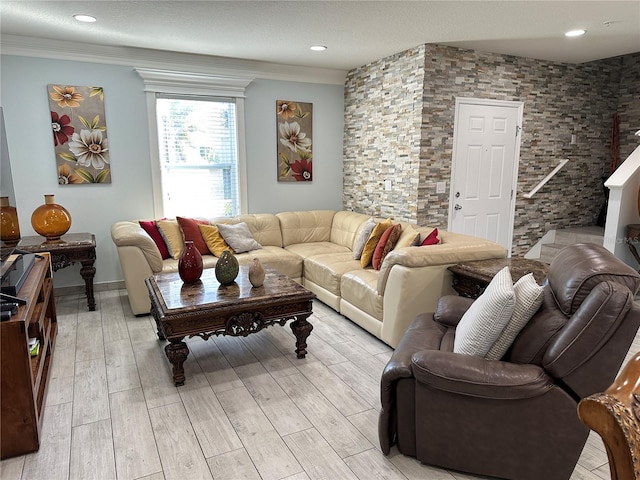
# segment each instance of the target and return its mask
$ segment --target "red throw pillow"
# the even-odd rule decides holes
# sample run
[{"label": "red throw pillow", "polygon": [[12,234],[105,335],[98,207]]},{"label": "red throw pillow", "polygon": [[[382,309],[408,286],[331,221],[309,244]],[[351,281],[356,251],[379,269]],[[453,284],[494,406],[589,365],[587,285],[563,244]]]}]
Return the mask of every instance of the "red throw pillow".
[{"label": "red throw pillow", "polygon": [[374,270],[379,270],[386,256],[395,246],[401,234],[402,228],[400,224],[396,224],[386,229],[383,233],[375,249],[372,260],[372,265]]},{"label": "red throw pillow", "polygon": [[210,252],[203,237],[198,225],[209,225],[209,222],[205,220],[199,220],[177,216],[176,218],[183,232],[185,242],[186,241],[193,241],[195,248],[203,255],[209,255]]},{"label": "red throw pillow", "polygon": [[171,257],[165,242],[158,228],[155,219],[150,221],[139,221],[140,226],[147,232],[152,239],[156,245],[161,255],[162,259],[166,259]]},{"label": "red throw pillow", "polygon": [[422,241],[422,246],[435,245],[440,243],[440,240],[438,234],[438,229],[436,228]]}]

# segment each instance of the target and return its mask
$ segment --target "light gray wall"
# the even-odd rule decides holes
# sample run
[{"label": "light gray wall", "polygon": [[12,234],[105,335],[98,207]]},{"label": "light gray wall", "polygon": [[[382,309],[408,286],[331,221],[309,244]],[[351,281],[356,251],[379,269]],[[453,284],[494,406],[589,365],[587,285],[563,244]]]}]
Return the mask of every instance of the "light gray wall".
[{"label": "light gray wall", "polygon": [[[342,179],[343,173],[342,158],[343,116],[344,101],[343,86],[299,83],[257,79],[246,88],[245,121],[247,136],[248,206],[249,213],[258,212],[276,213],[283,211],[321,209],[342,209]],[[313,182],[277,182],[277,154],[276,100],[287,100],[313,103]]]},{"label": "light gray wall", "polygon": [[[0,104],[3,108],[21,235],[35,235],[30,223],[31,212],[44,202],[44,194],[54,194],[57,202],[68,209],[72,217],[71,232],[93,232],[97,240],[96,284],[123,280],[115,247],[110,237],[110,224],[120,220],[153,218],[152,190],[147,115],[143,83],[132,67],[3,55],[0,59]],[[307,209],[340,209],[342,194],[342,161],[343,87],[306,83],[255,80],[248,89],[245,105],[246,127],[249,213]],[[47,84],[60,84],[103,87],[112,173],[112,184],[58,186],[47,95]],[[314,164],[314,180],[311,185],[285,185],[276,183],[275,124],[275,100],[283,96],[293,100],[314,102]],[[54,279],[56,287],[80,285],[79,264],[57,272]]]}]

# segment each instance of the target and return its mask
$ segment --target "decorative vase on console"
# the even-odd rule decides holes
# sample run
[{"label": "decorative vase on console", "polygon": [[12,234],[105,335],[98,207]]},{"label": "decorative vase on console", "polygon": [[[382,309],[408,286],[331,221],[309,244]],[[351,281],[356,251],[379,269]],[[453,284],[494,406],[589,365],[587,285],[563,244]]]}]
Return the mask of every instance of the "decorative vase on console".
[{"label": "decorative vase on console", "polygon": [[31,223],[34,230],[40,235],[46,237],[47,241],[56,241],[69,230],[71,223],[71,217],[68,211],[62,206],[55,203],[54,194],[44,194],[45,203],[34,210],[31,217]]},{"label": "decorative vase on console", "polygon": [[178,269],[179,275],[183,282],[188,284],[197,282],[200,278],[203,271],[203,261],[202,256],[192,241],[185,241],[185,246],[179,258],[178,265]]},{"label": "decorative vase on console", "polygon": [[249,280],[253,287],[259,287],[263,285],[265,276],[265,271],[259,259],[258,258],[254,258],[252,263],[249,269],[248,276]]},{"label": "decorative vase on console", "polygon": [[7,246],[16,246],[20,240],[20,231],[16,208],[9,204],[9,199],[6,195],[0,198],[0,240]]},{"label": "decorative vase on console", "polygon": [[239,266],[238,261],[234,255],[229,250],[225,250],[217,261],[215,268],[215,276],[219,283],[223,285],[230,284],[234,282],[239,272]]}]

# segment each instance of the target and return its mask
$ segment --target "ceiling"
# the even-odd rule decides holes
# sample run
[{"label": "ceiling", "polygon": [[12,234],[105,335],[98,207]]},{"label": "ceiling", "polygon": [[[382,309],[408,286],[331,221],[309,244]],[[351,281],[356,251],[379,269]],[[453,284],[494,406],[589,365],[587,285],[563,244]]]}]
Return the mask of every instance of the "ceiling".
[{"label": "ceiling", "polygon": [[[120,47],[133,47],[246,59],[287,65],[347,70],[424,43],[434,43],[491,52],[569,63],[579,63],[640,51],[640,1],[294,1],[21,1],[1,0],[0,5],[0,30],[2,34]],[[71,16],[78,13],[94,15],[99,20],[91,24],[77,22]],[[565,31],[577,28],[587,29],[586,35],[576,38],[564,38]],[[311,44],[327,45],[325,52],[309,51]]]}]

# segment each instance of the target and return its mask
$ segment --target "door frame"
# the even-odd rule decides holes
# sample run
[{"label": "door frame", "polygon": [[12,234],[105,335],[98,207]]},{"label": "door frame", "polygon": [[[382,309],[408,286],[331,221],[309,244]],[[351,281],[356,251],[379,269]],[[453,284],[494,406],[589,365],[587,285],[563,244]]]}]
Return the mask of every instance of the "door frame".
[{"label": "door frame", "polygon": [[517,184],[519,164],[523,117],[524,102],[465,97],[456,97],[455,101],[454,124],[452,153],[451,168],[448,219],[448,229],[452,224],[452,220],[454,211],[455,197],[455,186],[453,182],[456,171],[456,147],[458,136],[459,109],[463,105],[494,106],[517,108],[518,117],[517,124],[517,131],[515,136],[514,161],[514,165],[512,183],[512,193],[510,203],[510,212],[509,217],[510,221],[508,229],[508,257],[511,257],[511,253],[513,244],[513,232],[515,220],[515,209],[517,194]]}]

